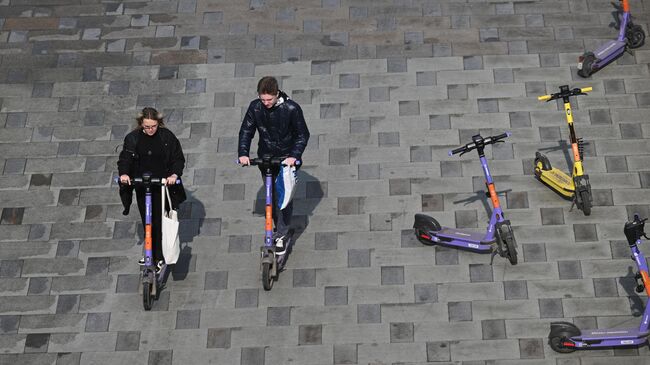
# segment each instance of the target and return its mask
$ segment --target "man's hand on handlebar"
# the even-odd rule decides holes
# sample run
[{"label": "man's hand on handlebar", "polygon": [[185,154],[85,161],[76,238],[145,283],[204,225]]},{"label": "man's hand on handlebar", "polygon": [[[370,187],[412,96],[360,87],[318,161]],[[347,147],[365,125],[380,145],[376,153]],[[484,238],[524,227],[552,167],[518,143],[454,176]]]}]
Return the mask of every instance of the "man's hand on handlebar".
[{"label": "man's hand on handlebar", "polygon": [[247,156],[240,156],[239,159],[239,164],[243,166],[247,166],[250,165],[250,158]]},{"label": "man's hand on handlebar", "polygon": [[288,166],[294,166],[296,163],[297,159],[293,157],[288,157],[282,161],[282,164]]}]

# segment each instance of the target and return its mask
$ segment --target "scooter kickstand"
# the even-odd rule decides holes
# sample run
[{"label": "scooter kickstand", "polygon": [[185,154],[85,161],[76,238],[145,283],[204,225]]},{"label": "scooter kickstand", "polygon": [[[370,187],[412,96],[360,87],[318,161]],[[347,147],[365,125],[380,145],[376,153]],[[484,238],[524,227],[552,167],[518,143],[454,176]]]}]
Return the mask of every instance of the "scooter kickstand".
[{"label": "scooter kickstand", "polygon": [[493,261],[495,256],[498,254],[497,249],[493,249],[491,255],[490,265],[493,265]]}]

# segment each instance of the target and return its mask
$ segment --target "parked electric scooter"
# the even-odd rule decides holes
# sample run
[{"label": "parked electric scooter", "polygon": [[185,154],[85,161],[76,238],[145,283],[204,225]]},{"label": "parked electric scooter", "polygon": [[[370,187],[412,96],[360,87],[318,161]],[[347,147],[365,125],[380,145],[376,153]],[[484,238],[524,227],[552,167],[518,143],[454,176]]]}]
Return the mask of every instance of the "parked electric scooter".
[{"label": "parked electric scooter", "polygon": [[537,100],[548,101],[559,99],[563,99],[566,118],[569,129],[571,147],[573,155],[573,167],[571,176],[559,169],[552,166],[548,158],[540,152],[536,152],[534,163],[534,168],[535,176],[542,182],[556,192],[567,199],[572,199],[573,203],[587,216],[591,214],[592,200],[591,188],[588,175],[584,174],[582,162],[584,147],[582,139],[576,137],[570,101],[570,96],[585,95],[593,89],[590,87],[569,89],[569,85],[561,85],[560,92],[547,95],[539,96]]},{"label": "parked electric scooter", "polygon": [[[273,178],[272,171],[273,167],[281,167],[285,157],[274,157],[267,155],[260,158],[250,158],[250,165],[260,165],[264,172],[265,202],[265,231],[264,244],[261,248],[261,262],[260,264],[263,288],[268,291],[272,289],[274,281],[278,280],[279,274],[283,269],[291,249],[293,242],[293,237],[288,238],[286,251],[282,254],[277,254],[273,239],[273,211],[275,207],[273,205]],[[300,161],[296,161],[296,165],[300,165]]]},{"label": "parked electric scooter", "polygon": [[619,0],[621,3],[620,7],[613,3],[617,10],[615,14],[619,31],[618,39],[606,42],[593,52],[586,52],[578,59],[578,75],[585,78],[602,68],[620,56],[625,50],[634,49],[640,47],[644,44],[645,37],[645,33],[642,27],[632,23],[631,18],[628,0]]},{"label": "parked electric scooter", "polygon": [[[579,349],[640,345],[646,343],[649,334],[650,312],[650,305],[646,305],[641,322],[638,328],[624,329],[607,329],[581,330],[571,322],[552,322],[548,338],[550,347],[555,351],[561,353],[569,353]],[[631,257],[635,262],[639,272],[636,275],[637,285],[635,290],[640,293],[645,290],[647,295],[650,296],[650,278],[646,259],[638,246],[641,242],[641,237],[648,238],[644,231],[644,224],[648,218],[641,219],[635,214],[633,221],[625,223],[624,230],[632,256]]]},{"label": "parked electric scooter", "polygon": [[491,253],[493,258],[497,254],[508,259],[513,266],[517,264],[516,240],[509,220],[505,219],[484,152],[485,146],[499,142],[509,136],[509,133],[504,133],[497,136],[492,136],[484,138],[479,134],[472,137],[472,142],[448,152],[450,156],[458,153],[462,155],[473,150],[477,151],[485,178],[487,194],[491,200],[493,207],[486,233],[478,233],[456,228],[442,227],[436,219],[424,214],[416,214],[413,227],[418,240],[425,245],[440,245],[462,249],[480,253]]}]

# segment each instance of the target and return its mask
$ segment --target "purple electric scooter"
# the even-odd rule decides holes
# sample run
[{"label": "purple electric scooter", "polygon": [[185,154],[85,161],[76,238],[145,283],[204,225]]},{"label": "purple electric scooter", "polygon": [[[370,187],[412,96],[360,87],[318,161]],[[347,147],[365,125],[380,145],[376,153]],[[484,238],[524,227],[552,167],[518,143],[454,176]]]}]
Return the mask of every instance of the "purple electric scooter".
[{"label": "purple electric scooter", "polygon": [[614,4],[617,10],[614,14],[619,31],[617,40],[611,40],[602,45],[595,52],[586,52],[578,59],[578,75],[585,78],[602,68],[617,58],[627,49],[634,49],[640,47],[644,44],[645,37],[645,33],[642,27],[632,23],[631,18],[628,0],[620,0],[623,6],[618,6]]},{"label": "purple electric scooter", "polygon": [[[649,335],[650,313],[650,306],[646,305],[641,322],[638,328],[626,329],[597,329],[581,331],[577,326],[569,322],[552,322],[549,336],[549,345],[555,351],[561,353],[569,353],[579,349],[630,346],[645,344]],[[645,290],[650,297],[650,277],[648,273],[648,266],[645,257],[638,246],[641,242],[641,237],[648,239],[644,231],[644,225],[647,218],[641,219],[635,214],[633,221],[625,223],[624,231],[632,254],[631,258],[635,261],[639,271],[636,275],[637,285],[635,290],[639,293]]]},{"label": "purple electric scooter", "polygon": [[416,214],[413,227],[418,240],[425,245],[442,245],[482,253],[491,253],[493,258],[497,254],[508,259],[512,265],[517,265],[517,259],[516,242],[510,222],[505,219],[484,152],[485,146],[504,141],[500,141],[511,134],[507,132],[500,135],[483,138],[480,134],[472,137],[472,142],[448,152],[450,156],[454,154],[464,154],[473,150],[477,150],[485,178],[485,183],[488,191],[486,193],[491,200],[493,207],[489,223],[485,234],[468,231],[456,228],[442,227],[436,219],[424,214]]}]

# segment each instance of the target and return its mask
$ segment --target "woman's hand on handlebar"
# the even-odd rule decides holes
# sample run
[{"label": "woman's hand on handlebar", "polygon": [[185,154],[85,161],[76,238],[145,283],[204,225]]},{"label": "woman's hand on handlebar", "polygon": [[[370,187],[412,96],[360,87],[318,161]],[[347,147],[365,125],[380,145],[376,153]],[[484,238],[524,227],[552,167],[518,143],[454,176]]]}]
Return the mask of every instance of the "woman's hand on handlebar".
[{"label": "woman's hand on handlebar", "polygon": [[246,166],[250,165],[250,158],[247,156],[240,156],[239,159],[239,164],[242,166]]},{"label": "woman's hand on handlebar", "polygon": [[172,185],[176,184],[178,177],[176,174],[173,174],[166,178],[166,184],[168,185]]},{"label": "woman's hand on handlebar", "polygon": [[131,181],[130,177],[126,174],[122,175],[121,175],[119,179],[121,184],[131,185]]},{"label": "woman's hand on handlebar", "polygon": [[296,165],[296,163],[297,159],[293,157],[288,157],[282,161],[282,165],[288,166],[292,166]]}]

